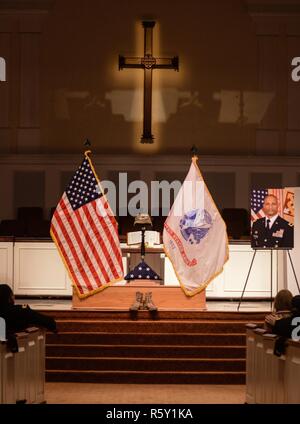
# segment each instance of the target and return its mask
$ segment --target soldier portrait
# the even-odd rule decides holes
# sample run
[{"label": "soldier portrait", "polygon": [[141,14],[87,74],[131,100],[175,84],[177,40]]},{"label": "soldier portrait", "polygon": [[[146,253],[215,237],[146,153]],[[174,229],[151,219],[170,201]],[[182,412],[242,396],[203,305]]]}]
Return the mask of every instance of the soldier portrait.
[{"label": "soldier portrait", "polygon": [[[254,194],[252,194],[251,205],[251,217],[256,212],[258,218],[253,222],[251,232],[251,247],[257,249],[292,249],[294,246],[294,231],[293,222],[285,219],[280,215],[280,202],[278,197],[274,194],[270,194],[270,190],[257,190],[255,195],[255,190],[253,190]],[[263,215],[262,218],[258,216]]]}]

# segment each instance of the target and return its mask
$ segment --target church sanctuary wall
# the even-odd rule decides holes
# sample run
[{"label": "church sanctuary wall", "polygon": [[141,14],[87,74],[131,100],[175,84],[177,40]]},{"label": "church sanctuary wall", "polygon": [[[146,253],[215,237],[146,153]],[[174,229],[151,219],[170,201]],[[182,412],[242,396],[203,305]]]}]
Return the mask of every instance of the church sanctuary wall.
[{"label": "church sanctuary wall", "polygon": [[[6,81],[0,81],[0,199],[0,219],[13,219],[19,206],[42,206],[45,212],[44,218],[48,220],[51,207],[55,206],[73,170],[80,163],[85,137],[91,138],[98,176],[115,181],[119,171],[128,171],[129,181],[138,178],[148,183],[157,179],[183,179],[189,165],[188,151],[193,143],[199,147],[199,165],[219,209],[231,207],[248,208],[250,186],[299,186],[300,140],[298,112],[300,101],[300,84],[291,80],[291,59],[300,54],[300,1],[267,0],[187,1],[183,8],[181,0],[151,1],[131,0],[129,8],[123,0],[89,0],[87,7],[79,0],[0,0],[0,56],[6,61]],[[140,56],[143,52],[143,31],[141,20],[147,17],[156,19],[153,38],[153,50],[155,55],[179,55],[179,73],[172,70],[154,70],[153,75],[153,122],[154,144],[140,144],[142,122],[143,72],[137,69],[118,70],[118,54]]]},{"label": "church sanctuary wall", "polygon": [[[8,155],[0,157],[0,220],[16,218],[17,208],[23,206],[39,206],[44,208],[44,219],[49,219],[50,209],[55,207],[71,175],[81,162],[82,155]],[[199,165],[208,186],[220,210],[227,207],[249,208],[249,195],[252,187],[282,187],[289,186],[294,187],[299,185],[299,179],[300,157],[282,157],[204,156],[199,156]],[[190,163],[190,158],[186,155],[179,157],[175,155],[164,156],[108,155],[99,155],[95,154],[92,161],[101,180],[107,179],[118,183],[118,172],[128,172],[128,183],[137,179],[147,182],[149,194],[151,181],[166,179],[171,182],[176,179],[182,181],[188,170]],[[128,194],[129,199],[132,194]]]},{"label": "church sanctuary wall", "polygon": [[41,69],[40,65],[42,44],[41,40],[43,24],[49,8],[51,0],[34,0],[30,1],[18,0],[0,0],[0,57],[3,57],[6,63],[6,80],[0,84],[0,154],[27,152],[41,152],[40,118],[41,104]]},{"label": "church sanctuary wall", "polygon": [[[154,180],[183,180],[190,165],[189,150],[194,143],[199,149],[199,165],[218,208],[249,208],[249,194],[252,187],[269,187],[300,186],[300,83],[291,80],[292,58],[300,56],[300,0],[185,0],[129,0],[88,0],[0,0],[0,57],[6,61],[6,80],[0,83],[0,220],[16,218],[18,206],[38,206],[44,209],[44,219],[49,219],[51,208],[56,205],[70,177],[82,160],[83,142],[88,137],[92,140],[93,160],[99,178],[117,181],[119,172],[128,173],[128,182],[139,179],[149,184]],[[145,19],[154,19],[156,23],[153,33],[153,55],[159,57],[179,56],[179,72],[171,70],[153,70],[152,115],[153,144],[140,144],[143,122],[143,72],[139,69],[118,69],[118,55],[143,56],[144,35],[141,23]],[[0,277],[14,283],[12,263],[8,261],[8,248],[4,247],[0,254],[0,264],[6,270]],[[59,270],[59,294],[68,289],[64,274]],[[280,259],[279,269],[288,269],[288,286],[290,279],[290,267]]]},{"label": "church sanctuary wall", "polygon": [[[183,5],[181,0],[130,0],[130,7],[122,0],[90,0],[85,3],[80,0],[0,0],[0,56],[5,59],[7,68],[6,82],[0,82],[0,154],[45,153],[80,153],[85,137],[92,138],[94,152],[101,154],[185,154],[193,143],[199,147],[201,155],[300,155],[298,107],[300,100],[300,84],[291,80],[291,59],[300,54],[299,0],[211,0],[203,1],[187,0]],[[143,55],[143,31],[141,20],[148,18],[155,19],[153,50],[155,56],[179,56],[179,73],[172,70],[153,70],[153,120],[154,145],[141,145],[140,138],[142,130],[143,72],[138,69],[118,69],[118,55],[139,56]]]},{"label": "church sanctuary wall", "polygon": [[300,99],[300,84],[291,77],[292,61],[295,57],[299,57],[300,45],[300,1],[264,1],[248,0],[248,11],[254,22],[258,49],[258,92],[271,96],[272,99],[266,112],[260,121],[256,131],[256,154],[299,155],[300,151],[300,126],[299,117],[297,112]]}]

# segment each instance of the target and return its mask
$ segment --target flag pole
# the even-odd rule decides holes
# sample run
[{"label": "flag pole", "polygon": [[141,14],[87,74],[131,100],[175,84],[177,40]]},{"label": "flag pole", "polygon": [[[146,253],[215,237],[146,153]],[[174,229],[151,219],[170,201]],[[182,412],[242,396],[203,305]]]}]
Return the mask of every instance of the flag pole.
[{"label": "flag pole", "polygon": [[192,155],[192,161],[195,162],[198,160],[198,156],[199,150],[196,145],[193,145],[191,149],[190,150],[190,151]]},{"label": "flag pole", "polygon": [[92,144],[90,140],[87,137],[84,143],[84,155],[87,156],[91,153],[92,153],[91,148]]}]

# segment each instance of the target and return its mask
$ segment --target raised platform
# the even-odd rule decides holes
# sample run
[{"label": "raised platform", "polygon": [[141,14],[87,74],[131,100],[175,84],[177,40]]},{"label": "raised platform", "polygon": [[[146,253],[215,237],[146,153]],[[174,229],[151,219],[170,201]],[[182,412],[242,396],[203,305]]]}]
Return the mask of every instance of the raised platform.
[{"label": "raised platform", "polygon": [[73,309],[92,309],[101,310],[105,309],[112,310],[128,310],[135,300],[137,291],[144,293],[152,292],[152,300],[159,310],[192,311],[201,311],[206,310],[206,302],[205,291],[202,292],[191,297],[187,296],[180,287],[160,285],[154,282],[150,282],[147,280],[133,280],[133,281],[123,286],[111,286],[96,294],[87,298],[81,299],[74,292],[72,302]]},{"label": "raised platform", "polygon": [[244,384],[246,373],[246,330],[245,323],[252,322],[262,326],[265,313],[249,312],[175,311],[159,310],[154,315],[149,311],[141,310],[134,316],[129,310],[117,311],[79,308],[75,310],[46,312],[56,318],[58,326],[58,334],[47,333],[46,346],[46,381],[111,383],[158,384]]}]

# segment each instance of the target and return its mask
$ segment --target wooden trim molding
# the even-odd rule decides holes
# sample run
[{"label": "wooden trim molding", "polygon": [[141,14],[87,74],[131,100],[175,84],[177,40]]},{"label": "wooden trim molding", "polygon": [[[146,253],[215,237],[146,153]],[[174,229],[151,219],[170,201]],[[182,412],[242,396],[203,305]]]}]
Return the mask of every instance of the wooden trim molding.
[{"label": "wooden trim molding", "polygon": [[55,0],[0,0],[0,13],[21,13],[19,12],[26,13],[46,13],[54,7]]},{"label": "wooden trim molding", "polygon": [[281,2],[274,0],[246,0],[246,6],[249,14],[253,16],[257,16],[261,15],[268,16],[291,16],[300,15],[300,2],[281,0]]}]

